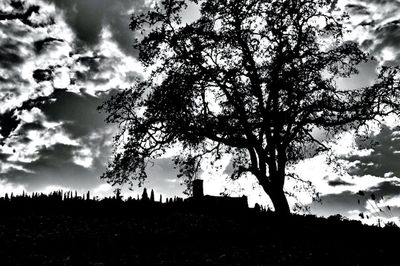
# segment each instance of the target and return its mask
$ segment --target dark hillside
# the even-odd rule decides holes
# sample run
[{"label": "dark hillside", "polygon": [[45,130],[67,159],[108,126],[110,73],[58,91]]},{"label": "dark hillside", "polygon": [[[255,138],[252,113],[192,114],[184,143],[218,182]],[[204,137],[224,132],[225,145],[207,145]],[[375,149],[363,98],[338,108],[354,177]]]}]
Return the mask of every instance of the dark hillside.
[{"label": "dark hillside", "polygon": [[56,200],[56,193],[52,198],[48,197],[1,199],[0,205],[3,210],[0,220],[0,251],[1,265],[315,265],[399,265],[399,259],[395,242],[400,237],[400,231],[395,228],[383,228],[366,226],[354,221],[343,221],[337,217],[325,219],[308,216],[292,216],[283,221],[268,212],[259,212],[252,209],[243,210],[239,212],[210,212],[190,209],[181,201],[177,200],[168,204],[148,201],[109,199],[99,201],[76,198]]}]

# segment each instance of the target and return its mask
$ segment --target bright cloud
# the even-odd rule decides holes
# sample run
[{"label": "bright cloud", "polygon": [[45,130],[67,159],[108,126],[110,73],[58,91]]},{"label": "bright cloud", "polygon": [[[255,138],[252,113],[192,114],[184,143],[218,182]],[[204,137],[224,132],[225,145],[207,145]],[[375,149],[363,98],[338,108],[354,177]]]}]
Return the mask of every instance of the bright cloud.
[{"label": "bright cloud", "polygon": [[3,197],[6,193],[10,196],[12,192],[14,195],[18,195],[23,193],[23,191],[26,191],[24,186],[17,184],[8,183],[4,180],[0,180],[0,197],[1,195]]}]

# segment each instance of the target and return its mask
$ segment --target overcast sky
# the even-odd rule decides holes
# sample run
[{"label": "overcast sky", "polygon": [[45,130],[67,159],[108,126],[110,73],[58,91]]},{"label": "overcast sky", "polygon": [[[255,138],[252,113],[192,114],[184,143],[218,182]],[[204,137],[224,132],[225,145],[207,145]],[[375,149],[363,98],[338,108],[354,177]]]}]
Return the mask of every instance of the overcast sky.
[{"label": "overcast sky", "polygon": [[[90,189],[96,195],[110,195],[113,189],[99,178],[111,154],[112,140],[115,128],[104,123],[104,115],[97,112],[96,107],[114,91],[128,87],[134,78],[143,75],[143,69],[136,59],[137,53],[132,47],[133,34],[128,28],[130,14],[151,8],[153,0],[29,0],[17,1],[1,0],[0,8],[0,195],[9,192],[19,193],[23,190],[48,192],[57,189],[85,191]],[[392,117],[386,121],[384,127],[376,127],[370,141],[355,138],[353,132],[346,132],[334,145],[334,151],[341,159],[341,169],[335,170],[333,165],[327,165],[324,155],[302,161],[293,170],[303,178],[311,180],[321,194],[322,204],[312,203],[312,213],[328,215],[338,213],[357,219],[359,211],[368,212],[372,216],[395,220],[400,214],[400,130],[398,121]],[[339,86],[354,88],[370,84],[373,80],[378,66],[400,64],[400,0],[345,0],[337,4],[349,12],[351,19],[350,32],[346,38],[354,40],[377,58],[376,62],[368,62],[360,66],[360,76],[338,81]],[[225,157],[221,162],[222,169],[217,172],[207,169],[206,164],[201,177],[205,180],[205,193],[217,195],[225,189],[234,195],[247,194],[251,205],[257,201],[262,204],[268,204],[268,199],[252,178],[234,183],[226,181],[229,170],[229,158]],[[162,158],[148,171],[150,178],[146,186],[165,196],[182,195],[183,188],[176,177],[170,158]],[[298,198],[306,205],[311,203],[307,192],[297,191]],[[186,20],[195,17],[197,12],[193,6],[185,14]],[[378,206],[367,200],[372,191],[379,200]],[[356,194],[360,190],[367,191],[367,196],[362,197]],[[295,184],[289,180],[286,188],[290,191]],[[379,207],[388,211],[379,214],[375,213]],[[142,191],[134,186],[134,194]],[[391,205],[391,212],[385,207]]]}]

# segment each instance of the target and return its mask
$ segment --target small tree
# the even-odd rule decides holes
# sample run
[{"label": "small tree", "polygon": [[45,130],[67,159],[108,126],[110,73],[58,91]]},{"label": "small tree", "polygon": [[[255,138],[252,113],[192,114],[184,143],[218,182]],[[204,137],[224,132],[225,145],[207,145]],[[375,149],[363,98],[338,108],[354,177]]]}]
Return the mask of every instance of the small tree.
[{"label": "small tree", "polygon": [[143,201],[148,201],[149,199],[148,195],[147,190],[148,189],[144,188],[141,199]]},{"label": "small tree", "polygon": [[201,2],[201,17],[189,24],[182,23],[180,13],[187,5],[184,0],[164,0],[148,13],[134,15],[131,20],[130,29],[143,33],[143,38],[136,41],[135,46],[139,51],[139,58],[143,65],[153,69],[149,79],[135,82],[132,88],[120,92],[104,103],[100,108],[108,112],[107,122],[120,124],[120,131],[115,140],[116,148],[113,160],[102,177],[114,184],[121,184],[135,180],[141,183],[146,177],[146,166],[170,147],[181,147],[181,153],[174,160],[181,172],[191,179],[199,168],[201,159],[207,156],[219,159],[224,152],[232,155],[234,171],[231,178],[236,179],[245,173],[252,173],[271,199],[276,212],[286,214],[290,212],[284,189],[288,166],[303,158],[306,147],[312,146],[316,154],[329,148],[313,136],[312,131],[319,127],[331,133],[352,129],[360,129],[366,122],[391,113],[398,113],[399,80],[397,67],[382,67],[374,85],[364,88],[349,90],[338,88],[335,82],[337,78],[350,76],[357,73],[357,65],[370,59],[355,43],[343,40],[343,20],[346,16],[336,15],[334,0],[206,0]]}]

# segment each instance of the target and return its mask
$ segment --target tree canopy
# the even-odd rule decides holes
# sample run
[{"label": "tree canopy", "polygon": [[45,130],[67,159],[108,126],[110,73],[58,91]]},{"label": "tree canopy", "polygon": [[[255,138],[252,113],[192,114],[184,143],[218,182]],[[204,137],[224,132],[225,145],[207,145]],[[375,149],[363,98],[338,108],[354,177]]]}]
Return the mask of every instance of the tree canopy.
[{"label": "tree canopy", "polygon": [[149,12],[132,15],[130,29],[143,34],[135,43],[141,63],[153,71],[147,80],[138,80],[131,87],[113,96],[100,107],[108,113],[107,122],[120,124],[120,132],[115,138],[115,150],[114,157],[103,177],[113,184],[121,184],[135,180],[142,182],[146,177],[146,165],[172,147],[179,147],[182,153],[174,158],[176,164],[189,181],[199,169],[199,163],[204,156],[211,156],[217,159],[224,153],[231,153],[234,171],[231,177],[235,179],[246,173],[253,174],[270,198],[276,211],[283,214],[290,212],[283,189],[287,173],[287,166],[303,158],[305,146],[314,145],[316,153],[329,148],[313,136],[312,131],[320,128],[333,133],[362,127],[366,122],[391,113],[398,113],[399,79],[399,67],[381,67],[375,85],[349,90],[337,87],[336,80],[341,77],[348,77],[358,73],[357,65],[372,59],[369,55],[361,50],[355,42],[344,40],[346,16],[338,13],[333,0],[216,0],[192,1],[200,6],[201,16],[191,23],[183,23],[180,14],[187,5],[185,0],[164,0]]}]

